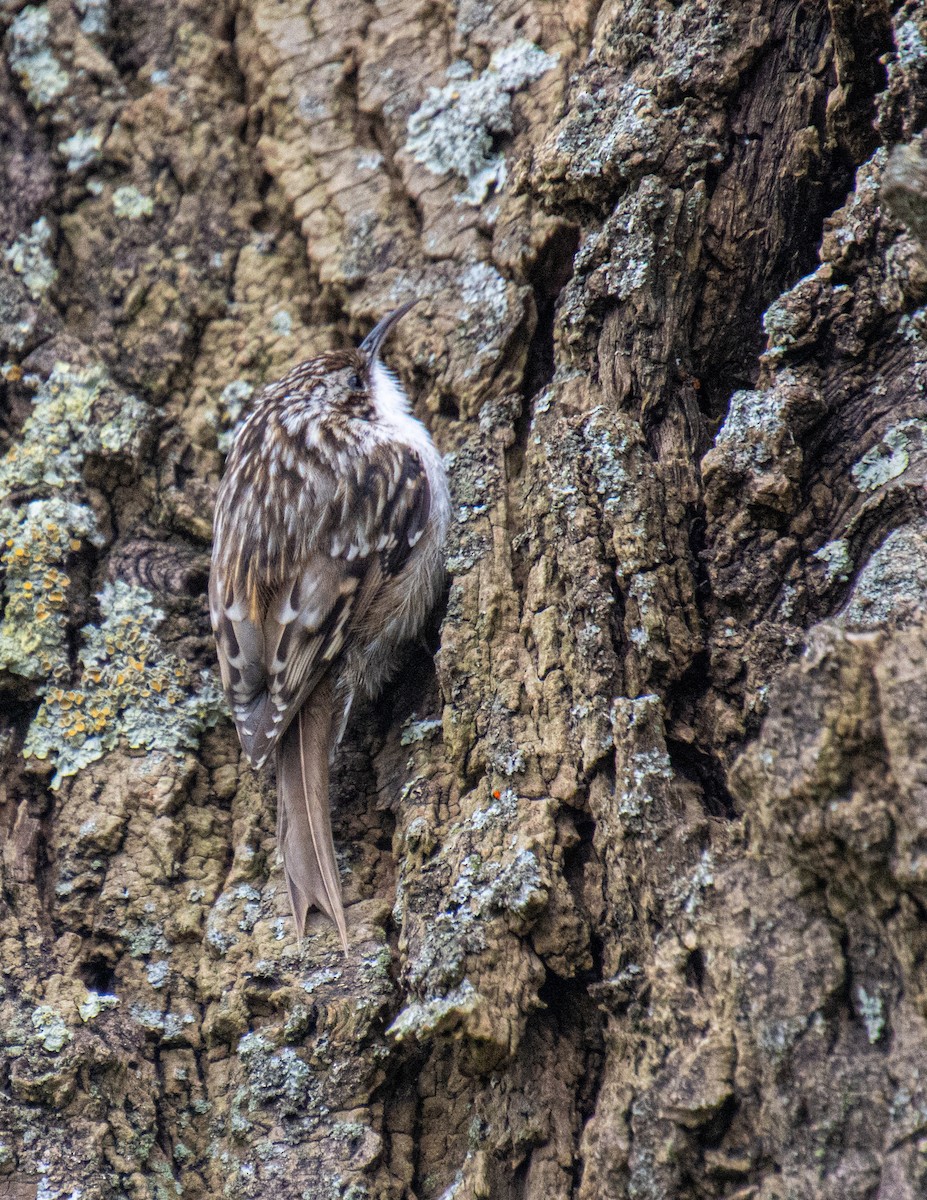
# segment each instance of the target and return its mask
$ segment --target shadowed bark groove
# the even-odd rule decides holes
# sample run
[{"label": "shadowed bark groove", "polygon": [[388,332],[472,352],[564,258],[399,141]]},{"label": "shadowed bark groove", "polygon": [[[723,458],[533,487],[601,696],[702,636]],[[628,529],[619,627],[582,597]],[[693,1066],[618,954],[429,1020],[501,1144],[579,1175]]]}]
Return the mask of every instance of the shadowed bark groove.
[{"label": "shadowed bark groove", "polygon": [[[927,202],[927,26],[922,5],[839,0],[651,3],[295,0],[48,0],[0,12],[0,968],[0,1193],[107,1200],[213,1196],[326,1200],[787,1200],[912,1200],[927,1193],[927,983],[924,729],[927,725]],[[388,310],[417,295],[389,354],[448,461],[454,502],[446,603],[382,700],[357,716],[333,769],[332,794],[352,953],[320,917],[297,948],[275,851],[273,789],[246,768],[220,702],[204,597],[213,498],[231,433],[258,387],[315,352],[356,339]]]}]

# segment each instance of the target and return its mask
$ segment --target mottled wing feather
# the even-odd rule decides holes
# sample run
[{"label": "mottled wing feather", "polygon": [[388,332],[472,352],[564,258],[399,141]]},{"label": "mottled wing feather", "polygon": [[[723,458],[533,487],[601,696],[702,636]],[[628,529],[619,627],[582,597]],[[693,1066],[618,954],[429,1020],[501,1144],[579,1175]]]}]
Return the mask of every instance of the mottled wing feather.
[{"label": "mottled wing feather", "polygon": [[223,684],[246,753],[255,767],[265,762],[303,703],[341,655],[350,636],[388,579],[400,572],[425,529],[430,507],[428,480],[420,458],[411,448],[394,443],[377,445],[358,463],[354,478],[343,479],[329,496],[324,512],[308,515],[306,525],[317,531],[313,543],[287,571],[282,563],[282,582],[273,592],[260,624],[247,619],[245,607],[237,596],[230,596],[216,567],[210,581],[210,600]]},{"label": "mottled wing feather", "polygon": [[311,559],[303,574],[306,579],[315,580],[320,572],[326,576],[331,589],[325,609],[320,613],[316,608],[314,619],[306,620],[303,609],[295,616],[281,622],[269,616],[265,622],[266,642],[276,645],[276,653],[268,654],[265,661],[267,706],[265,718],[257,728],[253,759],[256,763],[268,755],[306,698],[319,684],[342,651],[357,599],[358,563],[346,563],[318,554]]},{"label": "mottled wing feather", "polygon": [[[257,757],[257,736],[271,718],[268,713],[269,696],[266,687],[266,674],[263,663],[261,628],[250,622],[231,622],[224,613],[220,613],[218,621],[214,621],[218,656],[224,692],[235,722],[241,744],[250,761],[255,762]],[[249,647],[251,656],[244,671],[230,660],[239,655],[242,643]],[[245,638],[244,633],[251,633],[251,638]]]},{"label": "mottled wing feather", "polygon": [[228,597],[226,583],[219,568],[214,565],[209,582],[210,613],[216,637],[221,679],[226,697],[240,731],[248,725],[255,707],[264,695],[266,683],[264,637],[261,626],[246,618],[244,604],[236,596]]},{"label": "mottled wing feather", "polygon": [[418,459],[410,455],[404,462],[393,510],[394,519],[389,528],[390,540],[385,549],[384,573],[388,576],[399,574],[425,530],[429,516],[431,499],[427,476]]}]

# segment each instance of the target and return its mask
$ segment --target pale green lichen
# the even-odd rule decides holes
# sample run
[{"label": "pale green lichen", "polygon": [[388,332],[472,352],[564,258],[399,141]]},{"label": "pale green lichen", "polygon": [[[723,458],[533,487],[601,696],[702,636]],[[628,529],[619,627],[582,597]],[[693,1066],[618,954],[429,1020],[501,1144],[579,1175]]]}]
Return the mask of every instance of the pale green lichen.
[{"label": "pale green lichen", "polygon": [[484,805],[477,809],[470,818],[468,823],[474,830],[495,829],[499,830],[513,827],[518,815],[517,794],[512,788],[504,788],[498,795],[492,794]]},{"label": "pale green lichen", "polygon": [[301,982],[301,988],[309,994],[314,993],[318,988],[328,983],[338,981],[342,976],[342,971],[334,968],[320,968],[312,973],[308,978]]},{"label": "pale green lichen", "polygon": [[102,539],[92,510],[76,498],[82,482],[82,469],[88,454],[138,456],[151,417],[147,405],[116,390],[103,367],[77,368],[59,362],[40,385],[18,442],[0,459],[0,499],[20,491],[58,493],[22,506],[6,505],[0,509],[0,567],[3,573],[4,614],[0,629],[0,666],[27,678],[59,681],[69,670],[67,647],[67,595],[70,579],[64,568],[69,557],[80,550],[84,539],[99,545]]},{"label": "pale green lichen", "polygon": [[218,434],[217,443],[219,451],[224,454],[228,453],[244,418],[244,410],[254,393],[254,385],[243,379],[236,379],[225,387],[219,397],[219,412],[215,415],[210,414],[211,421],[221,430]]},{"label": "pale green lichen", "polygon": [[859,1011],[865,1026],[869,1043],[874,1044],[879,1041],[882,1036],[886,1024],[882,999],[877,995],[870,996],[862,985],[857,985],[857,996]]},{"label": "pale green lichen", "polygon": [[404,724],[401,731],[400,744],[405,746],[420,742],[431,737],[442,728],[442,720],[433,718],[431,719],[417,720],[411,719]]},{"label": "pale green lichen", "polygon": [[406,150],[434,174],[454,173],[468,183],[461,199],[473,204],[481,204],[491,190],[501,190],[506,180],[505,158],[496,150],[496,139],[513,131],[512,96],[555,66],[559,56],[546,53],[529,41],[520,40],[494,53],[486,70],[471,79],[472,66],[464,61],[455,62],[447,71],[448,84],[441,89],[431,88],[427,100],[408,118]]},{"label": "pale green lichen", "polygon": [[[69,1174],[66,1168],[62,1174],[53,1175],[44,1163],[39,1163],[38,1177],[34,1185],[33,1200],[82,1200],[84,1193],[80,1187],[72,1187]],[[161,1200],[161,1197],[153,1197],[153,1200]]]},{"label": "pale green lichen", "polygon": [[[232,930],[233,926],[244,933],[251,933],[261,914],[262,893],[250,884],[241,884],[220,894],[212,906],[206,925],[206,941],[219,956],[223,955],[239,940]],[[281,930],[281,936],[285,936],[285,925]],[[220,702],[218,706],[220,711],[224,711]]]},{"label": "pale green lichen", "polygon": [[150,918],[144,918],[136,923],[124,925],[119,929],[119,935],[126,943],[130,956],[134,958],[146,957],[156,950],[169,953],[170,949],[164,934],[163,926],[158,922]]},{"label": "pale green lichen", "polygon": [[131,1005],[129,1011],[133,1019],[149,1032],[160,1036],[162,1041],[175,1043],[184,1040],[186,1031],[196,1020],[192,1013],[165,1012],[136,1003]]},{"label": "pale green lichen", "polygon": [[644,205],[636,195],[622,199],[603,228],[591,236],[580,249],[575,257],[576,285],[596,297],[606,295],[616,300],[624,300],[644,287],[652,273],[654,264],[659,258],[658,250],[659,228],[651,207],[660,201],[650,196],[650,205]]},{"label": "pale green lichen", "polygon": [[276,1048],[266,1037],[257,1032],[244,1035],[238,1043],[238,1055],[246,1071],[247,1084],[236,1097],[238,1112],[245,1108],[252,1114],[261,1108],[271,1106],[282,1116],[294,1117],[317,1111],[320,1097],[319,1081],[295,1050],[289,1047]]},{"label": "pale green lichen", "polygon": [[827,543],[814,552],[812,557],[823,564],[828,581],[846,581],[849,577],[853,567],[853,563],[849,553],[849,543],[844,539],[837,539]]},{"label": "pale green lichen", "polygon": [[141,193],[138,189],[131,185],[126,185],[115,190],[112,197],[112,205],[116,216],[129,219],[136,219],[151,216],[154,210],[154,203],[151,198]]},{"label": "pale green lichen", "polygon": [[894,530],[883,542],[865,564],[857,577],[846,606],[841,614],[841,621],[855,629],[874,629],[882,627],[888,622],[901,622],[919,619],[924,610],[927,597],[927,523],[919,522]]},{"label": "pale green lichen", "polygon": [[[517,294],[512,285],[495,267],[487,263],[472,263],[455,269],[451,284],[460,302],[461,321],[466,329],[472,350],[467,362],[461,369],[462,379],[473,381],[485,380],[498,368],[498,341],[504,334],[505,324],[513,318],[513,303]],[[481,411],[481,428],[486,428],[483,418],[489,414]]]},{"label": "pale green lichen", "polygon": [[[514,790],[507,788],[465,819],[453,825],[442,841],[440,860],[433,862],[434,872],[446,863],[449,889],[444,905],[431,917],[407,966],[407,983],[418,999],[403,1019],[427,1031],[433,1019],[443,1024],[446,1000],[456,1009],[469,958],[486,950],[489,923],[500,920],[513,931],[523,934],[539,916],[548,900],[548,887],[539,858],[530,847],[519,844],[518,828],[519,802]],[[505,845],[500,856],[483,856],[482,846],[496,841],[486,833],[503,830]],[[396,909],[398,922],[403,923],[406,879],[401,877]]]},{"label": "pale green lichen", "polygon": [[20,508],[0,507],[0,561],[2,565],[5,606],[0,628],[0,667],[30,679],[61,680],[69,670],[67,647],[67,616],[69,577],[61,567],[73,553],[79,550],[83,539],[98,543],[99,533],[93,513],[87,506],[55,497],[50,499],[36,500]]},{"label": "pale green lichen", "polygon": [[73,174],[99,160],[103,141],[103,134],[94,130],[79,130],[70,137],[58,143],[58,151],[67,158],[67,171]]},{"label": "pale green lichen", "polygon": [[36,1032],[36,1037],[45,1050],[54,1053],[58,1053],[73,1039],[73,1035],[67,1025],[61,1013],[49,1005],[43,1005],[35,1008],[31,1017],[32,1024]]},{"label": "pale green lichen", "polygon": [[623,744],[630,735],[634,750],[623,758],[623,765],[615,784],[619,795],[618,813],[633,824],[674,777],[672,764],[665,746],[662,702],[656,694],[646,694],[636,698],[622,698],[615,700],[612,706],[611,720],[615,744]]},{"label": "pale green lichen", "polygon": [[881,440],[861,457],[851,470],[852,477],[859,491],[874,490],[902,474],[909,466],[910,452],[913,448],[922,448],[927,440],[927,421],[920,419],[911,419],[902,422],[886,431]]},{"label": "pale green lichen", "polygon": [[692,915],[700,904],[704,891],[715,884],[713,857],[707,849],[702,851],[701,856],[690,879],[684,882],[682,886],[685,893],[683,908],[687,914]]},{"label": "pale green lichen", "polygon": [[30,103],[36,110],[48,107],[63,94],[69,84],[69,77],[48,46],[51,21],[51,15],[47,6],[29,5],[20,12],[10,24],[7,39],[8,60],[12,69],[25,89]]},{"label": "pale green lichen", "polygon": [[19,442],[11,447],[0,462],[0,497],[17,488],[60,487],[81,482],[81,467],[90,453],[137,455],[151,418],[150,408],[136,397],[117,391],[103,366],[77,367],[58,361],[47,379],[38,388],[30,416],[25,422]]},{"label": "pale green lichen", "polygon": [[284,337],[288,337],[292,335],[293,327],[293,322],[291,314],[287,310],[283,309],[274,314],[270,322],[271,329],[280,336]]},{"label": "pale green lichen", "polygon": [[36,300],[41,299],[59,276],[57,269],[46,252],[51,241],[51,229],[45,217],[41,217],[33,223],[29,232],[18,237],[4,253],[4,257],[15,273],[21,277],[31,297]]},{"label": "pale green lichen", "polygon": [[546,903],[547,891],[543,883],[537,856],[529,850],[521,849],[511,858],[500,863],[495,861],[484,862],[478,854],[471,854],[460,863],[456,879],[450,893],[450,899],[455,911],[478,917],[488,915],[493,912],[508,912],[520,917],[536,916]]},{"label": "pale green lichen", "polygon": [[787,429],[788,395],[783,389],[775,388],[763,391],[743,390],[735,392],[731,398],[727,416],[715,439],[715,449],[723,451],[728,470],[747,473],[767,465],[774,460],[776,447]]},{"label": "pale green lichen", "polygon": [[909,19],[902,22],[894,31],[894,35],[899,61],[902,65],[911,68],[921,65],[927,57],[927,47],[920,29],[914,20]]},{"label": "pale green lichen", "polygon": [[387,1029],[387,1035],[400,1043],[411,1039],[424,1040],[457,1026],[461,1021],[475,1013],[483,1001],[469,979],[464,978],[459,985],[446,995],[422,1002],[414,1002],[406,1006]]},{"label": "pale green lichen", "polygon": [[83,33],[97,36],[105,34],[109,27],[109,0],[75,0],[75,6],[81,15],[80,27]]},{"label": "pale green lichen", "polygon": [[504,277],[488,263],[474,263],[465,268],[458,281],[460,299],[466,309],[480,309],[497,322],[503,321],[508,312],[507,286]]},{"label": "pale green lichen", "polygon": [[384,156],[378,151],[372,151],[360,149],[357,152],[357,157],[355,165],[357,170],[364,171],[374,171],[379,169],[384,164]]},{"label": "pale green lichen", "polygon": [[597,406],[590,413],[582,428],[583,460],[588,466],[593,486],[602,503],[603,512],[612,520],[626,520],[629,514],[638,511],[641,501],[634,491],[636,480],[629,476],[628,465],[633,446],[626,431],[615,424],[612,414]]},{"label": "pale green lichen", "polygon": [[[370,1193],[368,1188],[364,1184],[357,1182],[352,1182],[345,1188],[344,1183],[340,1183],[337,1188],[337,1193],[338,1200],[370,1200]],[[303,1197],[307,1198],[307,1193],[303,1192]],[[314,1200],[311,1196],[307,1200]]]},{"label": "pale green lichen", "polygon": [[762,320],[764,331],[767,335],[770,348],[784,349],[794,344],[807,323],[806,315],[790,306],[789,297],[794,293],[794,289],[772,303],[764,314]]},{"label": "pale green lichen", "polygon": [[635,753],[629,764],[629,771],[621,791],[621,799],[618,806],[618,813],[624,817],[639,817],[646,806],[652,803],[654,785],[672,778],[669,756],[664,751],[652,748]]},{"label": "pale green lichen", "polygon": [[178,755],[197,745],[202,730],[215,724],[225,711],[221,693],[208,671],[194,672],[187,663],[166,651],[155,632],[165,617],[148,591],[119,581],[106,585],[100,595],[101,623],[83,628],[83,645],[79,653],[80,677],[73,687],[50,686],[27,735],[23,755],[51,761],[57,769],[51,787],[116,747],[121,740],[130,747]]},{"label": "pale green lichen", "polygon": [[[42,327],[41,312],[30,300],[24,286],[10,271],[0,270],[0,321],[9,350],[22,354],[32,342],[33,336]],[[6,360],[0,369],[5,380],[15,379],[20,369],[16,363]]]},{"label": "pale green lichen", "polygon": [[120,1001],[117,996],[98,992],[90,990],[87,994],[86,999],[78,1005],[78,1012],[83,1022],[87,1023],[93,1020],[102,1012],[119,1006]]},{"label": "pale green lichen", "polygon": [[157,990],[165,986],[169,979],[170,970],[170,966],[168,962],[164,960],[147,964],[145,971],[148,982],[153,988]]}]

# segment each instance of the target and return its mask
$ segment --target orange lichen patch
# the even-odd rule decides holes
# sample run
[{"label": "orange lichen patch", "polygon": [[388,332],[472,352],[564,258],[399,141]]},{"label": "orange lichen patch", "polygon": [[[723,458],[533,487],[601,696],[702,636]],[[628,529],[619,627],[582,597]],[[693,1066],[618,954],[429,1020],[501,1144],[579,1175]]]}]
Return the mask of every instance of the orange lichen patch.
[{"label": "orange lichen patch", "polygon": [[95,535],[96,525],[92,512],[85,506],[54,498],[33,501],[22,507],[5,510],[0,516],[0,561],[4,567],[3,589],[5,605],[0,623],[0,666],[26,677],[41,679],[64,677],[70,669],[66,635],[69,575],[59,567],[67,555],[72,539]]}]

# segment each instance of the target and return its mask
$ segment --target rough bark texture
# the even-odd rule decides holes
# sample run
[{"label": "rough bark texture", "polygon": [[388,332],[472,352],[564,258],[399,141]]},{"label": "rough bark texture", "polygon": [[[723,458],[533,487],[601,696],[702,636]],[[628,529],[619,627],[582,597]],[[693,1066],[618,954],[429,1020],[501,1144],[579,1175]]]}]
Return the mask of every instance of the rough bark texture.
[{"label": "rough bark texture", "polygon": [[[0,358],[3,362],[0,659],[2,875],[0,922],[0,1196],[406,1200],[664,1198],[903,1200],[927,1195],[927,309],[927,146],[927,12],[913,0],[645,0],[383,0],[54,0],[28,6],[0,6]],[[412,295],[424,298],[398,331],[390,354],[449,462],[455,501],[447,605],[380,705],[358,717],[334,768],[335,819],[353,948],[346,960],[324,921],[297,948],[273,846],[273,789],[244,766],[218,697],[203,593],[213,495],[229,433],[256,386],[318,350],[347,342]]]}]

